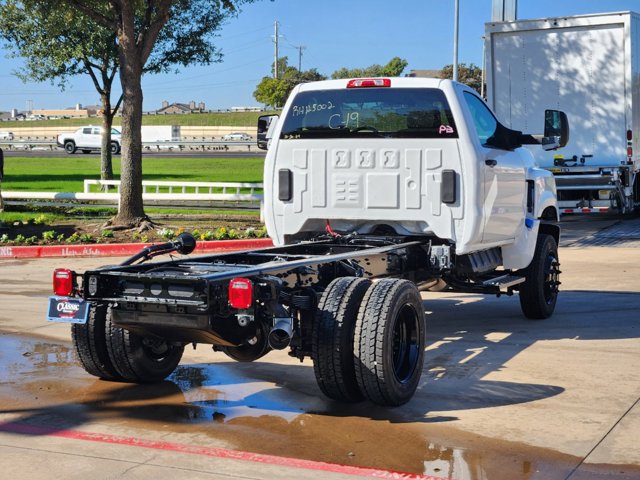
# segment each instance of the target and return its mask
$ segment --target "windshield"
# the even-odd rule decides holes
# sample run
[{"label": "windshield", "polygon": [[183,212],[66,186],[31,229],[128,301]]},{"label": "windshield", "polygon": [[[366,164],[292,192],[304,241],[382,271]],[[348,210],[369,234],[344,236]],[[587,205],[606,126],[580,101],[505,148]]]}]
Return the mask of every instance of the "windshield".
[{"label": "windshield", "polygon": [[120,135],[121,133],[120,131],[114,128],[111,129],[111,134],[115,134]]},{"label": "windshield", "polygon": [[450,109],[444,94],[441,90],[429,88],[355,88],[353,89],[325,90],[302,92],[295,97],[285,119],[281,135],[281,139],[375,137],[394,138],[457,138],[458,136]]}]

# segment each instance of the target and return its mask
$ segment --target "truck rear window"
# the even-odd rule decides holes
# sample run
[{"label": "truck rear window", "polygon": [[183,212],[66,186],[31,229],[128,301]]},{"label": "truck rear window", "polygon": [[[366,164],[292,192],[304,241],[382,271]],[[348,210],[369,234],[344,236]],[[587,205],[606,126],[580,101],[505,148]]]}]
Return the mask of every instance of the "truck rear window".
[{"label": "truck rear window", "polygon": [[444,93],[440,89],[424,88],[364,88],[355,89],[325,90],[302,92],[295,97],[285,119],[281,135],[282,139],[375,137],[390,138],[457,138],[458,136],[451,112]]}]

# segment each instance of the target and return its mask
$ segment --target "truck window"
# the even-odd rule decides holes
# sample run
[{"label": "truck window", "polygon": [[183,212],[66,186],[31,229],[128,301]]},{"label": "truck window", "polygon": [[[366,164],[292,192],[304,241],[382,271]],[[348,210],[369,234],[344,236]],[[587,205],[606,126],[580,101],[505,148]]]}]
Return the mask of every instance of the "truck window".
[{"label": "truck window", "polygon": [[85,134],[91,134],[91,128],[89,127],[87,128],[83,128],[82,133]]},{"label": "truck window", "polygon": [[487,143],[487,139],[494,135],[497,128],[498,122],[490,110],[481,99],[469,92],[464,92],[464,97],[471,114],[476,131],[476,132],[483,146]]},{"label": "truck window", "polygon": [[394,138],[458,138],[458,133],[446,98],[442,90],[429,88],[373,88],[355,89],[325,90],[302,92],[295,97],[284,121],[281,135],[281,139],[375,137]]}]

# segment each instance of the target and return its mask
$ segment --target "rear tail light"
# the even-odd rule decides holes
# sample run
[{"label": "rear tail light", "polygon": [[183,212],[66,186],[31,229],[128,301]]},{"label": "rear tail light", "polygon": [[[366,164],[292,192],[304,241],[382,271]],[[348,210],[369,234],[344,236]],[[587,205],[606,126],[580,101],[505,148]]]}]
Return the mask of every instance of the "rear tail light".
[{"label": "rear tail light", "polygon": [[60,268],[54,270],[53,277],[53,290],[55,295],[62,296],[68,296],[72,294],[74,290],[74,272],[68,269]]},{"label": "rear tail light", "polygon": [[230,306],[237,309],[248,309],[253,303],[253,284],[248,278],[234,278],[229,282],[228,297]]},{"label": "rear tail light", "polygon": [[391,80],[387,78],[373,78],[371,79],[353,79],[348,82],[347,88],[357,88],[380,87],[391,87]]},{"label": "rear tail light", "polygon": [[627,130],[627,163],[629,164],[633,164],[633,148],[632,146],[633,134],[632,130]]}]

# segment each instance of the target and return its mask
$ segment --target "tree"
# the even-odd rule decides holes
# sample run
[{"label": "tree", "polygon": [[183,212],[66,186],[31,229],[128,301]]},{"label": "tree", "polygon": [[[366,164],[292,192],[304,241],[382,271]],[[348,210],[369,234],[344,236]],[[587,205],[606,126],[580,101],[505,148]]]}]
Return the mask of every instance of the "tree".
[{"label": "tree", "polygon": [[[472,63],[468,65],[464,63],[460,63],[458,66],[458,81],[474,89],[481,94],[481,90],[483,78],[482,69],[474,64]],[[453,79],[453,65],[449,64],[442,68],[440,75],[440,78],[449,79]]]},{"label": "tree", "polygon": [[295,86],[300,83],[322,80],[326,79],[325,75],[320,74],[316,69],[312,69],[304,71],[300,71],[296,68],[288,65],[288,57],[283,57],[278,59],[277,65],[278,69],[278,78],[264,77],[257,86],[253,94],[257,101],[275,108],[283,107],[284,103]]},{"label": "tree", "polygon": [[393,77],[400,76],[408,64],[407,61],[398,57],[393,57],[387,64],[383,66],[375,64],[365,68],[360,68],[348,69],[344,67],[332,73],[331,78],[334,79],[357,78],[370,77]]},{"label": "tree", "polygon": [[120,201],[118,213],[112,221],[116,224],[134,226],[148,220],[144,212],[142,197],[142,148],[141,135],[143,94],[141,80],[144,72],[154,72],[168,71],[178,65],[205,64],[221,61],[221,53],[213,46],[213,40],[223,21],[237,14],[239,4],[249,3],[255,0],[22,0],[25,5],[49,3],[60,9],[76,9],[115,35],[120,68],[120,80],[123,94],[122,113],[122,144]]},{"label": "tree", "polygon": [[115,34],[76,10],[54,8],[49,2],[35,2],[27,7],[27,3],[16,0],[0,0],[0,38],[4,39],[6,48],[10,50],[12,57],[24,57],[24,68],[14,73],[25,82],[33,80],[41,82],[46,81],[57,84],[63,91],[70,77],[88,73],[101,99],[102,123],[103,128],[101,158],[101,179],[108,180],[113,179],[112,158],[110,148],[112,123],[121,101],[121,96],[112,108],[111,97],[112,85],[118,69],[118,55]]}]

